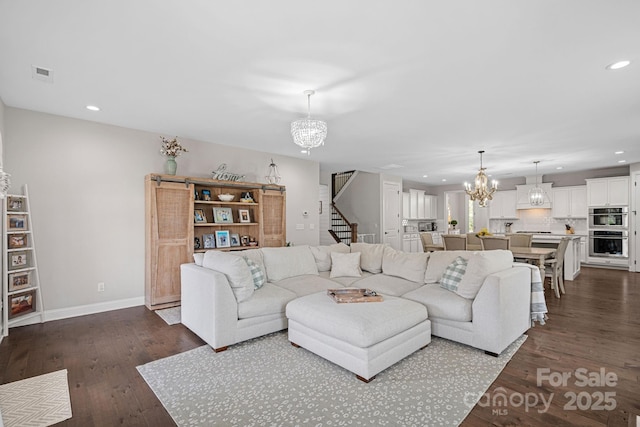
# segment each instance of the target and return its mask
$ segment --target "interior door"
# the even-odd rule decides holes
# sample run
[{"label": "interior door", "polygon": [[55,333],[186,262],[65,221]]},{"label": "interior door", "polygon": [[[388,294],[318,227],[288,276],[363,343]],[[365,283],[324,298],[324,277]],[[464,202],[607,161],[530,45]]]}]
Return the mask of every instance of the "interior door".
[{"label": "interior door", "polygon": [[382,202],[383,206],[383,237],[382,241],[397,250],[401,250],[400,234],[401,218],[400,220],[401,194],[400,183],[390,182],[383,182],[383,198]]}]

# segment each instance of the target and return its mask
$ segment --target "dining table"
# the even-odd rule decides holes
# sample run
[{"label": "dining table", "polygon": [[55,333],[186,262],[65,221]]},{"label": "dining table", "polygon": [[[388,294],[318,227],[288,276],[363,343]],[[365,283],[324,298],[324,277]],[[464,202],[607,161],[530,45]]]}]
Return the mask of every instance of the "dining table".
[{"label": "dining table", "polygon": [[510,250],[515,258],[520,259],[524,259],[537,261],[537,264],[540,270],[541,277],[544,279],[545,275],[545,259],[553,258],[556,252],[556,248],[528,247],[510,247]]}]

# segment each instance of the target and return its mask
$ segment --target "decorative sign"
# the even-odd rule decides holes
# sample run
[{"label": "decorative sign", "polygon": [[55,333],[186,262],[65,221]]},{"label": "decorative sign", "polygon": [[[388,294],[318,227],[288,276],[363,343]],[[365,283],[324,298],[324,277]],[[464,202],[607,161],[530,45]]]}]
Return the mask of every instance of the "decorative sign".
[{"label": "decorative sign", "polygon": [[223,163],[216,170],[212,172],[212,178],[214,179],[226,181],[244,181],[246,175],[242,175],[226,171],[227,165]]}]

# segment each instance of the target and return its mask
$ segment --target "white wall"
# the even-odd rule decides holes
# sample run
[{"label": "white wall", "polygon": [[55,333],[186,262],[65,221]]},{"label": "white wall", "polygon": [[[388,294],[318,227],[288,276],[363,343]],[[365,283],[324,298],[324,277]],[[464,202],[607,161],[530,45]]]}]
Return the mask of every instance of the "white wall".
[{"label": "white wall", "polygon": [[345,216],[349,222],[358,224],[358,233],[372,234],[376,234],[379,240],[381,203],[380,182],[380,175],[366,172],[358,172],[346,188],[340,197],[335,201],[338,208]]},{"label": "white wall", "polygon": [[[165,160],[159,152],[160,142],[158,134],[7,107],[4,111],[5,170],[12,175],[13,192],[20,192],[22,184],[28,183],[38,262],[45,310],[49,311],[119,300],[142,299],[144,292],[144,176],[150,173],[162,173]],[[287,240],[299,244],[318,245],[318,196],[319,164],[313,161],[279,156],[273,156],[283,178],[281,183],[287,187]],[[178,158],[178,175],[206,177],[222,163],[227,163],[229,171],[246,174],[249,181],[263,182],[272,154],[192,140],[180,139],[181,143],[190,151]],[[105,292],[97,293],[97,282],[105,282]],[[296,224],[302,224],[305,230],[296,230]],[[303,210],[309,211],[309,217],[302,217]]]}]

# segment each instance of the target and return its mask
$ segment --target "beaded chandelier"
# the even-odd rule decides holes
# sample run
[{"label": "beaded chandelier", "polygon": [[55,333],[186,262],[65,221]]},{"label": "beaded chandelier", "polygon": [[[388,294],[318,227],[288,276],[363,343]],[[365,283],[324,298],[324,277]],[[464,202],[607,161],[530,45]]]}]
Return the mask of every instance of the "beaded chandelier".
[{"label": "beaded chandelier", "polygon": [[308,155],[310,154],[310,150],[324,144],[324,141],[327,135],[327,124],[323,121],[311,119],[310,112],[310,98],[315,92],[312,90],[308,90],[304,92],[308,99],[308,116],[304,119],[297,120],[291,123],[291,133],[295,143],[306,150]]}]

